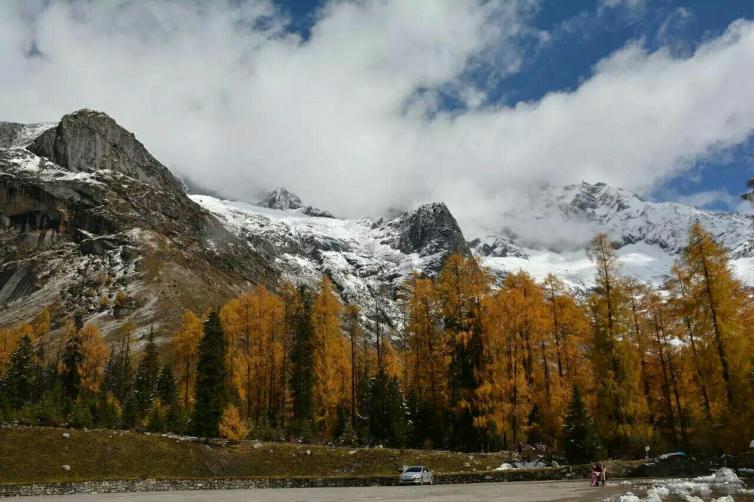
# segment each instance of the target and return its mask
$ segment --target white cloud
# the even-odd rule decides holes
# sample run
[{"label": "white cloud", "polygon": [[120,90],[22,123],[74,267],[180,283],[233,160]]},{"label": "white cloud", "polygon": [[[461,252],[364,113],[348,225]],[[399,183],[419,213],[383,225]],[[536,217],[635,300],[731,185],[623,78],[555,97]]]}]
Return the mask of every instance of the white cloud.
[{"label": "white cloud", "polygon": [[[549,94],[540,100],[508,107],[488,103],[484,90],[467,77],[470,69],[481,68],[499,78],[521,69],[529,49],[548,42],[548,35],[532,28],[527,22],[537,3],[471,0],[330,2],[318,13],[308,41],[286,30],[286,19],[267,2],[58,2],[33,4],[18,0],[0,20],[0,117],[5,120],[30,121],[52,120],[81,107],[102,109],[132,131],[164,162],[198,182],[236,197],[253,200],[260,191],[282,184],[299,193],[306,202],[345,215],[377,214],[391,207],[444,199],[471,234],[480,227],[497,225],[500,211],[510,204],[525,203],[525,187],[544,182],[603,181],[643,193],[702,158],[746,139],[754,125],[754,98],[747,83],[754,81],[754,23],[740,21],[684,58],[665,50],[651,53],[635,42],[595,65],[594,74],[573,92]],[[445,91],[469,106],[448,114],[437,107]],[[34,41],[42,56],[26,57]]]},{"label": "white cloud", "polygon": [[678,53],[689,50],[688,44],[679,34],[693,18],[693,13],[690,9],[683,7],[677,7],[670,12],[660,26],[657,33],[657,39],[658,43],[671,48]]}]

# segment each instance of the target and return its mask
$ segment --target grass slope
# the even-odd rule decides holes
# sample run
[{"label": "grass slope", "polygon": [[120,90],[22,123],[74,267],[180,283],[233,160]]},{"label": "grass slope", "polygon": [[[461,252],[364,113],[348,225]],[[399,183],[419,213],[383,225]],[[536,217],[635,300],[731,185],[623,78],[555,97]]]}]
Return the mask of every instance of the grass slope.
[{"label": "grass slope", "polygon": [[[383,448],[342,448],[282,443],[262,443],[246,442],[228,447],[208,445],[174,438],[123,431],[62,429],[30,427],[30,428],[0,428],[0,484],[151,478],[158,479],[313,477],[396,475],[402,465],[425,464],[438,473],[488,471],[511,459],[512,453],[470,454],[415,450],[399,450]],[[70,471],[63,470],[62,465],[70,465]]]}]

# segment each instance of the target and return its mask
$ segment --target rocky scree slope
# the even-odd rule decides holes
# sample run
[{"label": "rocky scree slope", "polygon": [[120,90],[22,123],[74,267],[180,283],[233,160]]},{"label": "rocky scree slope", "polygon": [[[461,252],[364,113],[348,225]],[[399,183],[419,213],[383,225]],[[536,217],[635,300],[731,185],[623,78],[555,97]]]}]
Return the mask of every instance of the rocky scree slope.
[{"label": "rocky scree slope", "polygon": [[215,218],[188,198],[181,183],[129,132],[103,113],[83,110],[64,116],[59,123],[28,125],[0,122],[0,327],[30,318],[47,306],[57,319],[71,314],[82,321],[93,320],[108,334],[129,320],[143,329],[175,326],[185,307],[200,309],[217,303],[257,282],[273,283],[278,275],[247,245],[225,229]]}]

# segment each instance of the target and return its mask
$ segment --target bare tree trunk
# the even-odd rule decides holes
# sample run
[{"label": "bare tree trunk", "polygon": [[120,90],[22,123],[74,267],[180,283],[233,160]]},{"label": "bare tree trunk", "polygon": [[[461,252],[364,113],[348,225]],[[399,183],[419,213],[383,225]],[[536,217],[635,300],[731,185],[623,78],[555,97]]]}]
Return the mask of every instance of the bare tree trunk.
[{"label": "bare tree trunk", "polygon": [[713,328],[719,357],[721,362],[722,370],[722,375],[725,382],[727,400],[730,405],[734,402],[734,396],[730,380],[729,365],[723,342],[721,330],[719,324],[717,312],[717,305],[712,294],[711,283],[706,257],[700,248],[700,253],[705,281],[705,289],[711,313]]},{"label": "bare tree trunk", "polygon": [[676,406],[676,410],[678,414],[681,431],[682,443],[684,448],[688,448],[688,436],[685,417],[685,414],[681,405],[680,396],[677,379],[672,356],[664,329],[662,330],[663,336],[663,340],[665,347],[671,380],[674,393],[674,397]]},{"label": "bare tree trunk", "polygon": [[646,352],[646,348],[642,342],[642,333],[638,318],[635,298],[632,290],[631,295],[631,304],[634,327],[635,335],[640,355],[640,359],[641,377],[643,385],[643,390],[649,413],[649,423],[654,425],[654,417],[652,405],[652,401],[649,381],[647,373]]},{"label": "bare tree trunk", "polygon": [[670,386],[667,373],[667,367],[665,361],[662,340],[661,342],[660,328],[658,321],[656,311],[653,320],[655,336],[657,343],[660,360],[661,364],[663,381],[662,390],[665,398],[667,411],[670,422],[674,444],[677,444],[677,437],[675,419],[670,394]]}]

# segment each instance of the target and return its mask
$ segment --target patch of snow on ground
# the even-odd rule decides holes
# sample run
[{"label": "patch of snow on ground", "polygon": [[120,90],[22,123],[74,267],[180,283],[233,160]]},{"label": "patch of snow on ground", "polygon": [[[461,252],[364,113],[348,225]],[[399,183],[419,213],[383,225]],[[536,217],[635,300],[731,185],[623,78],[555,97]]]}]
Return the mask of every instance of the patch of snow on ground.
[{"label": "patch of snow on ground", "polygon": [[640,498],[630,492],[617,499],[622,502],[661,502],[671,497],[673,501],[678,499],[688,502],[702,502],[716,492],[725,494],[720,498],[710,500],[719,502],[734,501],[732,495],[744,492],[743,483],[732,469],[724,467],[712,474],[691,479],[677,479],[655,480],[650,482],[651,486],[647,491],[645,498]]},{"label": "patch of snow on ground", "polygon": [[621,502],[641,502],[641,499],[637,496],[632,493],[633,492],[628,492],[628,493],[619,497],[618,501]]}]

